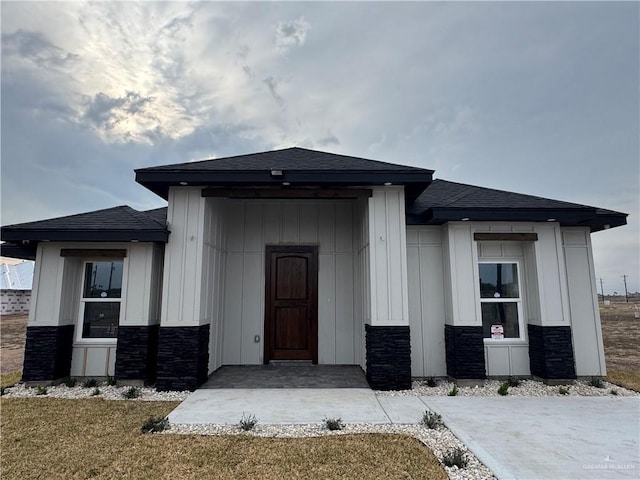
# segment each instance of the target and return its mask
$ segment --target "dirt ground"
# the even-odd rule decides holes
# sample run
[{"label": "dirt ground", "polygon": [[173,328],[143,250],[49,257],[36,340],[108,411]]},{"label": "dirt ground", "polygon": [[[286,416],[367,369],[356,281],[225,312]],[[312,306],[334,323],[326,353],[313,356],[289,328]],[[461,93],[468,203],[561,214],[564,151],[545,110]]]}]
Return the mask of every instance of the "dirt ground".
[{"label": "dirt ground", "polygon": [[17,314],[15,315],[2,315],[0,318],[0,373],[8,373],[21,370],[22,366],[26,333],[26,327],[28,314]]},{"label": "dirt ground", "polygon": [[[632,303],[612,303],[608,306],[600,306],[605,353],[608,368],[612,370],[619,370],[631,372],[640,372],[640,318],[635,318],[634,312],[640,312],[640,300]],[[0,373],[7,373],[21,370],[22,366],[27,318],[26,314],[19,315],[4,315],[0,317]]]},{"label": "dirt ground", "polygon": [[607,368],[611,370],[620,370],[630,372],[640,372],[640,318],[635,318],[635,312],[640,312],[640,302],[636,301],[632,303],[612,303],[607,306],[600,306],[600,310]]}]

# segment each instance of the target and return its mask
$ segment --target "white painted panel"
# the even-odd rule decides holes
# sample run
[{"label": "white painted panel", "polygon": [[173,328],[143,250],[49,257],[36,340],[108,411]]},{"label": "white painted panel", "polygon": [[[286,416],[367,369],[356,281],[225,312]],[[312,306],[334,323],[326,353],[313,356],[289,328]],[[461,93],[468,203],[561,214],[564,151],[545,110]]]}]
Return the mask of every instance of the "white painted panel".
[{"label": "white painted panel", "polygon": [[242,296],[243,292],[242,283],[244,257],[242,254],[228,253],[227,260],[225,294],[224,336],[223,345],[223,364],[232,365],[236,365],[240,364],[241,339],[242,317],[243,300]]},{"label": "white painted panel", "polygon": [[502,257],[502,244],[499,242],[484,242],[479,245],[480,247],[480,255],[483,257]]},{"label": "white painted panel", "polygon": [[595,275],[590,266],[588,251],[587,247],[566,247],[565,251],[570,309],[571,313],[571,322],[576,370],[578,376],[602,375],[606,373],[603,360],[600,355],[602,344],[599,318],[596,310],[597,306],[592,291],[592,280]]},{"label": "white painted panel", "polygon": [[84,376],[94,376],[101,377],[106,376],[108,369],[108,347],[91,347],[86,349],[86,360]]},{"label": "white painted panel", "polygon": [[445,347],[444,329],[445,307],[444,303],[445,299],[443,287],[443,255],[442,250],[439,246],[429,245],[420,249],[420,270],[423,313],[423,335],[422,342],[424,350],[425,376],[446,376]]},{"label": "white painted panel", "polygon": [[510,347],[510,360],[511,370],[510,375],[515,376],[530,376],[530,364],[529,349],[528,345],[514,345]]},{"label": "white painted panel", "polygon": [[319,261],[318,284],[318,363],[323,364],[336,364],[336,290],[336,260],[334,255],[326,254],[319,254]]},{"label": "white painted panel", "polygon": [[522,242],[502,242],[503,251],[504,257],[523,257],[523,251]]},{"label": "white painted panel", "polygon": [[244,247],[244,235],[245,221],[244,223],[245,212],[244,203],[235,201],[231,201],[227,207],[228,218],[227,243],[227,248],[228,252],[242,252]]},{"label": "white painted panel", "polygon": [[409,310],[411,349],[411,374],[415,377],[424,377],[426,369],[425,367],[423,337],[423,323],[426,321],[423,315],[422,294],[423,285],[421,284],[420,273],[420,249],[416,246],[407,246],[408,272],[408,290]]},{"label": "white painted panel", "polygon": [[318,209],[317,204],[301,203],[299,206],[300,232],[300,242],[303,244],[314,244],[318,242]]},{"label": "white painted panel", "polygon": [[71,363],[70,376],[74,377],[79,376],[84,376],[84,372],[85,354],[86,348],[82,347],[73,347],[72,352],[72,359]]},{"label": "white painted panel", "polygon": [[486,365],[487,375],[492,376],[506,376],[510,375],[509,350],[509,346],[495,346],[485,346],[487,363]]},{"label": "white painted panel", "polygon": [[539,291],[541,299],[541,318],[543,326],[562,325],[568,324],[568,307],[565,303],[566,295],[566,281],[564,267],[564,257],[556,230],[552,227],[539,227],[538,234],[539,239],[535,243]]},{"label": "white painted panel", "polygon": [[318,237],[319,235],[319,253],[331,253],[335,251],[335,218],[334,207],[332,203],[327,202],[318,204],[319,228]]},{"label": "white painted panel", "polygon": [[264,239],[265,244],[276,244],[280,243],[281,225],[282,212],[281,203],[277,202],[265,202],[263,211],[264,217],[263,221]]},{"label": "white painted panel", "polygon": [[406,232],[407,240],[407,245],[417,245],[418,243],[418,232],[417,227],[407,227],[407,234]]},{"label": "white painted panel", "polygon": [[299,231],[299,227],[298,204],[291,202],[283,202],[282,207],[282,241],[286,243],[298,243],[300,238]]},{"label": "white painted panel", "polygon": [[115,347],[114,347],[110,347],[108,351],[108,355],[107,374],[108,375],[113,377],[115,374],[116,349]]},{"label": "white painted panel", "polygon": [[342,202],[338,204],[337,203],[335,212],[336,216],[336,239],[335,248],[337,253],[344,252],[351,252],[352,250],[353,221],[352,216],[352,208],[350,203]]},{"label": "white painted panel", "polygon": [[250,202],[246,204],[245,217],[245,232],[251,232],[251,235],[245,235],[244,242],[244,253],[261,253],[264,251],[262,225],[262,204]]},{"label": "white painted panel", "polygon": [[242,324],[241,353],[240,360],[241,364],[262,364],[262,343],[256,343],[254,340],[255,335],[263,336],[264,314],[264,274],[263,270],[264,260],[264,254],[248,254],[244,256],[242,299],[243,304],[242,311]]},{"label": "white painted panel", "polygon": [[63,275],[60,304],[59,325],[65,325],[76,324],[78,316],[81,291],[84,272],[83,271],[84,264],[82,259],[78,258],[72,258],[66,257],[63,262]]},{"label": "white painted panel", "polygon": [[336,361],[336,260],[334,255],[324,254],[319,254],[318,260],[318,363],[323,364],[334,364]]},{"label": "white painted panel", "polygon": [[562,230],[563,244],[566,246],[587,246],[587,241],[589,233],[581,229],[566,229],[566,228]]},{"label": "white painted panel", "polygon": [[353,338],[355,333],[353,320],[354,312],[353,308],[354,288],[353,267],[352,256],[349,252],[348,254],[336,255],[335,267],[336,267],[335,281],[336,289],[336,322],[335,345],[336,354],[335,359],[335,364],[355,364],[355,357],[353,348],[354,342]]},{"label": "white painted panel", "polygon": [[477,268],[477,253],[468,224],[449,227],[448,234],[450,262],[452,308],[454,325],[481,325],[479,314],[479,302],[476,285],[478,275]]},{"label": "white painted panel", "polygon": [[60,247],[55,244],[41,244],[38,247],[32,293],[32,304],[29,319],[29,325],[38,326],[56,326],[59,322],[60,303],[62,280],[62,272],[64,259],[60,258]]},{"label": "white painted panel", "polygon": [[419,233],[419,241],[420,245],[435,245],[440,246],[442,243],[442,238],[440,228],[436,227],[437,228],[420,228]]},{"label": "white painted panel", "polygon": [[140,244],[136,245],[132,245],[128,248],[127,257],[125,262],[126,268],[123,272],[123,276],[127,276],[126,289],[121,307],[121,324],[126,325],[148,325],[149,321],[149,308],[151,289],[152,254],[153,248],[153,244]]}]

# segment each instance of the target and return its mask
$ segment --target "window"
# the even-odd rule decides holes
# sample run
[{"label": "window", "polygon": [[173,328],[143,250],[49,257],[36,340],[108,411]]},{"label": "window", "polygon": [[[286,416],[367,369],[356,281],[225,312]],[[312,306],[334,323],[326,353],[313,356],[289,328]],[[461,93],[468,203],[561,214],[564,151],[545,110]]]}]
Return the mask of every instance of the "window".
[{"label": "window", "polygon": [[80,317],[82,320],[81,339],[107,339],[116,338],[119,320],[121,298],[123,261],[97,261],[95,262],[86,262],[84,272],[84,278],[81,303]]},{"label": "window", "polygon": [[519,266],[517,262],[503,262],[499,263],[479,263],[481,311],[484,338],[493,340],[516,339],[523,339],[521,286],[519,279]]}]

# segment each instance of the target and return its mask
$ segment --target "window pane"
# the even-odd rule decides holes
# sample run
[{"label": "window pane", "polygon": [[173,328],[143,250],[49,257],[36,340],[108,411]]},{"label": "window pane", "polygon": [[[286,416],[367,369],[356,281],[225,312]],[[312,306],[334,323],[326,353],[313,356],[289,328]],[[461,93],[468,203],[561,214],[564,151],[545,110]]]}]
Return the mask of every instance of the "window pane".
[{"label": "window pane", "polygon": [[[520,338],[519,328],[517,302],[486,302],[481,304],[482,317],[484,338],[500,338],[502,333],[503,338]],[[493,327],[493,337],[492,334],[492,326]]]},{"label": "window pane", "polygon": [[86,302],[84,312],[83,331],[82,338],[116,338],[119,318],[120,302]]},{"label": "window pane", "polygon": [[122,276],[122,262],[91,262],[86,264],[84,290],[83,294],[84,298],[120,298],[121,294]]},{"label": "window pane", "polygon": [[519,298],[519,291],[517,269],[517,264],[513,263],[509,263],[487,264],[483,263],[479,264],[480,292],[482,298]]}]

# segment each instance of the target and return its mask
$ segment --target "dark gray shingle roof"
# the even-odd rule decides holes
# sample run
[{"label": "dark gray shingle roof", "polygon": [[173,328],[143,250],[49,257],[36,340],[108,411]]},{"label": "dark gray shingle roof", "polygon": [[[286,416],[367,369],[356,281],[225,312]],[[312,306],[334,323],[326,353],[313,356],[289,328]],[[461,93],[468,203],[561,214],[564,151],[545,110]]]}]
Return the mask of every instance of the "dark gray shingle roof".
[{"label": "dark gray shingle roof", "polygon": [[[392,184],[405,186],[408,197],[415,198],[432,179],[432,170],[306,149],[297,147],[285,149],[209,160],[136,169],[136,181],[163,198],[168,199],[169,187],[182,185],[232,188],[261,187],[276,187],[285,182],[293,187],[336,187]],[[282,174],[272,175],[272,170],[278,170]]]},{"label": "dark gray shingle roof", "polygon": [[145,168],[136,171],[252,171],[268,170],[272,169],[304,171],[396,171],[433,172],[430,170],[379,161],[295,147],[278,150],[241,155],[222,158]]},{"label": "dark gray shingle roof", "polygon": [[[132,240],[147,241],[167,241],[168,233],[165,221],[162,221],[162,214],[159,210],[147,212],[138,211],[128,206],[124,205],[107,209],[37,221],[5,226],[1,230],[1,236],[4,241],[42,240],[69,241],[128,241]],[[164,215],[166,220],[166,207]]]},{"label": "dark gray shingle roof", "polygon": [[626,214],[596,207],[512,192],[488,188],[436,179],[418,196],[416,200],[407,206],[408,222],[415,224],[440,224],[465,218],[480,221],[544,221],[554,219],[567,226],[589,226],[594,232],[603,229],[607,225],[612,227],[626,224]]}]

